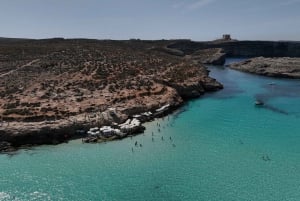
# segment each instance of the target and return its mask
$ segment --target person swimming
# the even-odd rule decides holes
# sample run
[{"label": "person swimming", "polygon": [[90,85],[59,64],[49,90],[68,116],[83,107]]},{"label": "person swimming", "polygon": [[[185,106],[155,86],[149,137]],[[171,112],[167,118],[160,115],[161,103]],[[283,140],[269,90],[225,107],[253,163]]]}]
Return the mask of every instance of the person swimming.
[{"label": "person swimming", "polygon": [[268,155],[263,155],[262,158],[262,160],[267,161],[271,161],[271,160]]}]

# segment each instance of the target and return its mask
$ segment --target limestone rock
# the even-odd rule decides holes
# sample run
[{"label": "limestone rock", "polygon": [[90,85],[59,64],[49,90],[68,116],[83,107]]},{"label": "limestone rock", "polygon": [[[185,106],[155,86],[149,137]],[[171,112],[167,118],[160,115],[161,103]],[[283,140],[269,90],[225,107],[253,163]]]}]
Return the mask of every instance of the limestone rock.
[{"label": "limestone rock", "polygon": [[242,71],[261,75],[273,77],[292,78],[300,78],[300,58],[281,57],[279,58],[271,58],[257,57],[248,60],[236,63],[229,65],[230,68]]}]

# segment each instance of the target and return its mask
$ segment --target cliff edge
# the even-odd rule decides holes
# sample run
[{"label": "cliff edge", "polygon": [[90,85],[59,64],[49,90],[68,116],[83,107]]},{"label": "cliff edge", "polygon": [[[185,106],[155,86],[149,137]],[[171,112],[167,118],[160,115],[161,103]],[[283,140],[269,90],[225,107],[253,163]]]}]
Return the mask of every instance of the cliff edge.
[{"label": "cliff edge", "polygon": [[229,65],[230,68],[242,71],[261,75],[273,77],[290,78],[300,78],[300,58],[288,58],[290,57],[273,58],[257,57],[248,60],[236,63]]}]

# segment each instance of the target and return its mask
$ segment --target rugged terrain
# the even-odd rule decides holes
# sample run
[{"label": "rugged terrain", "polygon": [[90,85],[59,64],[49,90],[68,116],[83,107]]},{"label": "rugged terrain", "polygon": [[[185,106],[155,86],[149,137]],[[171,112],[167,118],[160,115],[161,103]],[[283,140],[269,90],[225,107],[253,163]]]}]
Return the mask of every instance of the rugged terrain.
[{"label": "rugged terrain", "polygon": [[[154,110],[165,104],[170,104],[172,108],[177,108],[187,99],[198,97],[208,91],[213,91],[221,89],[222,85],[208,76],[208,72],[205,67],[192,59],[188,59],[178,50],[174,50],[166,47],[175,41],[144,41],[136,40],[124,41],[73,39],[68,40],[57,38],[42,40],[0,40],[0,47],[0,146],[3,150],[28,144],[46,144],[58,143],[82,135],[80,131],[94,125],[108,125],[114,122],[121,123],[131,116],[143,112]],[[116,108],[116,114],[111,115],[108,108]]]},{"label": "rugged terrain", "polygon": [[225,63],[226,57],[226,52],[225,54],[222,48],[211,48],[209,49],[201,49],[196,51],[189,55],[185,55],[186,59],[193,60],[199,63],[206,64],[218,65],[222,65]]},{"label": "rugged terrain", "polygon": [[242,62],[230,64],[230,68],[246,72],[262,75],[274,77],[293,78],[300,78],[300,58],[291,58],[287,57],[275,58],[271,58],[257,57]]},{"label": "rugged terrain", "polygon": [[226,40],[221,40],[202,42],[198,42],[186,40],[182,40],[180,41],[176,41],[167,46],[171,49],[176,49],[186,54],[192,54],[197,51],[200,50],[219,48],[223,50],[227,57],[261,57],[259,56],[268,57],[300,57],[300,42],[290,41],[248,41]]}]

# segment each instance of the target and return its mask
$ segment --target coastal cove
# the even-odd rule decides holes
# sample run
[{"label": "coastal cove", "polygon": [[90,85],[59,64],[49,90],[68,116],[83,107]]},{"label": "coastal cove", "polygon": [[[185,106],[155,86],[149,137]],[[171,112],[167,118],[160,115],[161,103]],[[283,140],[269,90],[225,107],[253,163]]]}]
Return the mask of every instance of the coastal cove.
[{"label": "coastal cove", "polygon": [[[265,77],[236,71],[222,66],[208,66],[211,76],[224,85],[224,89],[217,92],[206,94],[200,98],[188,102],[172,114],[162,118],[143,124],[146,128],[144,134],[118,141],[96,144],[84,144],[79,140],[73,140],[66,144],[42,146],[19,150],[16,155],[0,155],[0,201],[17,200],[151,200],[225,200],[259,200],[291,201],[300,199],[300,127],[299,123],[300,115],[300,81]],[[256,99],[264,101],[264,106],[258,107],[254,105]],[[227,59],[227,64],[241,59]],[[139,146],[134,146],[137,141]]]},{"label": "coastal cove", "polygon": [[[201,96],[205,93],[222,89],[223,85],[208,76],[208,72],[198,59],[188,59],[183,56],[173,55],[174,50],[170,50],[165,46],[176,41],[150,41],[128,40],[124,41],[81,39],[67,39],[51,38],[53,39],[29,40],[0,40],[0,69],[1,73],[0,88],[0,152],[9,152],[24,146],[57,144],[84,137],[89,129],[105,126],[117,126],[113,136],[104,135],[106,141],[107,137],[120,139],[132,133],[132,130],[119,132],[120,126],[133,116],[147,113],[146,118],[148,120],[148,113],[151,112],[150,118],[161,116],[155,111],[169,104],[167,111],[171,111],[179,107],[187,100]],[[207,52],[207,56],[217,55],[225,56],[217,50]],[[218,60],[219,56],[215,56],[212,61]],[[87,140],[95,142],[94,138]],[[142,126],[136,130],[143,130]]]}]

